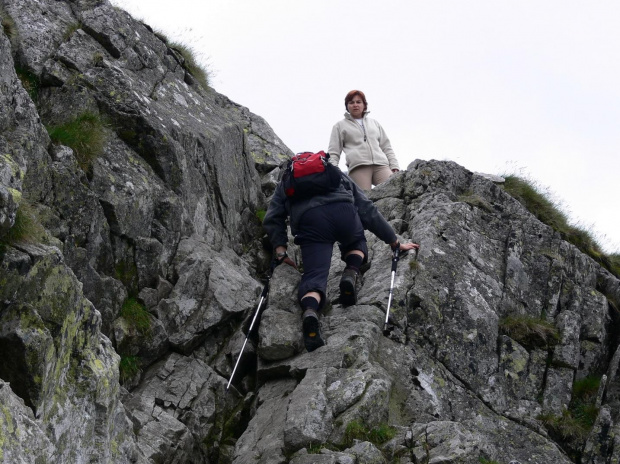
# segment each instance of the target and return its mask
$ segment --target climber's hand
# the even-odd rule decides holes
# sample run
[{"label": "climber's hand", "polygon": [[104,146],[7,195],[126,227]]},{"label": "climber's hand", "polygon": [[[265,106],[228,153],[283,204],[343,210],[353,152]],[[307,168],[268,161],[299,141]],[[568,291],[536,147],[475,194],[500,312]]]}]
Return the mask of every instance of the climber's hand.
[{"label": "climber's hand", "polygon": [[296,269],[297,269],[297,266],[295,262],[290,258],[286,252],[286,248],[284,247],[277,247],[275,251],[275,255],[274,259],[275,259],[277,265],[284,263]]}]

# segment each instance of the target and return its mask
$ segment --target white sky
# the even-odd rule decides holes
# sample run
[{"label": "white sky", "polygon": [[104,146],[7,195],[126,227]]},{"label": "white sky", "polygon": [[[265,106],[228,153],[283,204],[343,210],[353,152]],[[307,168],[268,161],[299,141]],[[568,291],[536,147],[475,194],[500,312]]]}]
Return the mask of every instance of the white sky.
[{"label": "white sky", "polygon": [[495,174],[516,173],[535,182],[562,206],[573,224],[590,230],[608,253],[620,252],[620,211],[617,179],[620,173],[620,3],[616,0],[433,0],[111,0],[116,4],[174,40],[193,47],[200,62],[212,73],[211,84],[219,92],[264,118],[293,152],[326,150],[332,127],[344,115],[344,97],[351,88],[365,91],[372,117],[381,123],[391,140],[402,169],[415,159],[453,160],[470,170]]}]

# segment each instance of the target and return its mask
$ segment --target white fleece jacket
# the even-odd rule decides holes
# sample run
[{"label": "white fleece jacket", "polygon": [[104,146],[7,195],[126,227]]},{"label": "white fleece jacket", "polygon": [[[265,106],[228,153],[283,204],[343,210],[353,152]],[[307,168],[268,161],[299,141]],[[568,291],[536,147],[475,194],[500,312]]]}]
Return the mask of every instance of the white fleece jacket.
[{"label": "white fleece jacket", "polygon": [[340,155],[344,150],[347,168],[350,172],[358,166],[369,165],[386,165],[393,169],[399,169],[399,165],[386,133],[377,121],[368,117],[366,112],[363,118],[364,129],[349,113],[345,113],[345,118],[334,125],[332,130],[328,149],[331,163],[338,166]]}]

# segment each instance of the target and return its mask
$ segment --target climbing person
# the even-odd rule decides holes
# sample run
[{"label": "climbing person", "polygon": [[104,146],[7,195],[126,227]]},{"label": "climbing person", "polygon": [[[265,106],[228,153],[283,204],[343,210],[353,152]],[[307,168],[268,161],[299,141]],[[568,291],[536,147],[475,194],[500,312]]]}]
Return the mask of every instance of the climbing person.
[{"label": "climbing person", "polygon": [[287,217],[295,243],[300,246],[303,264],[303,272],[298,290],[298,300],[302,310],[303,337],[306,349],[310,352],[324,345],[319,326],[319,313],[325,307],[327,283],[334,243],[338,242],[342,259],[346,265],[339,284],[341,305],[348,306],[356,303],[358,287],[361,283],[360,268],[368,259],[368,251],[364,230],[369,230],[395,250],[405,251],[420,247],[414,243],[400,243],[393,229],[369,199],[350,177],[329,163],[326,158],[322,158],[328,172],[335,172],[335,181],[328,191],[315,192],[296,198],[292,187],[287,184],[287,173],[282,178],[276,188],[263,221],[263,225],[272,245],[276,260],[296,267],[295,263],[287,254]]},{"label": "climbing person", "polygon": [[375,120],[368,117],[368,104],[364,93],[359,90],[352,90],[345,96],[345,107],[347,111],[344,118],[333,126],[328,147],[331,163],[338,167],[341,154],[344,150],[348,174],[358,186],[364,190],[369,191],[375,185],[383,183],[394,173],[399,172],[399,165],[389,139],[381,125]]}]

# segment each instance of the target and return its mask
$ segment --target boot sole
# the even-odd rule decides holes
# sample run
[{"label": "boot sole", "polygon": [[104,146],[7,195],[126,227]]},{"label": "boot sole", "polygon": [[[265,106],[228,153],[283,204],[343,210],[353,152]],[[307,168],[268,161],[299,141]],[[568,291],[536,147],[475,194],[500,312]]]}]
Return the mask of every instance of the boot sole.
[{"label": "boot sole", "polygon": [[[317,320],[311,317],[306,317],[303,322],[304,344],[307,351],[311,352],[315,350],[320,347],[325,345],[324,341],[321,337],[320,331],[319,324]],[[309,335],[314,333],[314,336]]]},{"label": "boot sole", "polygon": [[355,285],[351,282],[347,280],[340,282],[340,300],[341,304],[346,306],[355,305],[357,298],[355,290]]}]

